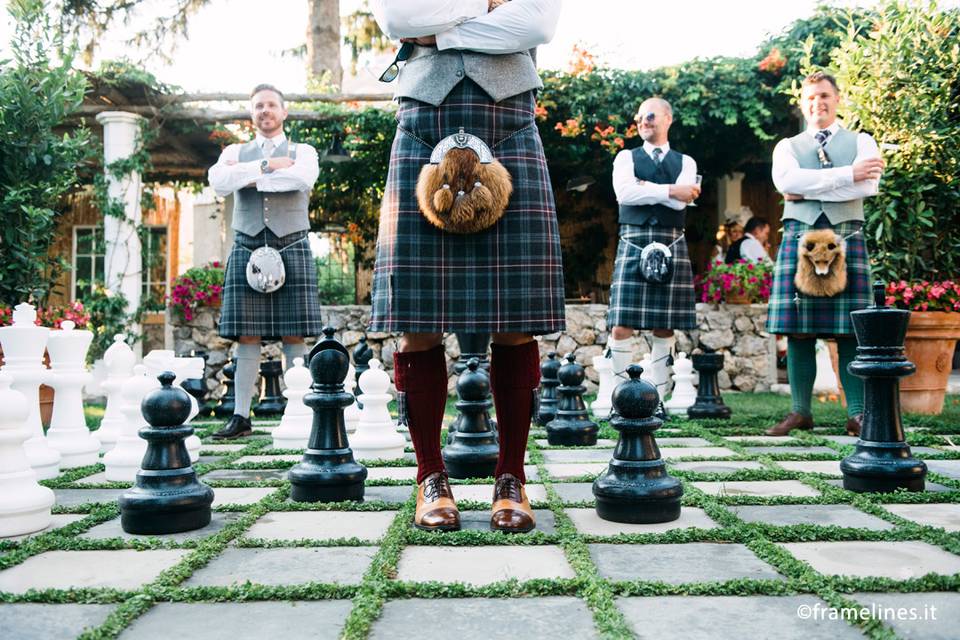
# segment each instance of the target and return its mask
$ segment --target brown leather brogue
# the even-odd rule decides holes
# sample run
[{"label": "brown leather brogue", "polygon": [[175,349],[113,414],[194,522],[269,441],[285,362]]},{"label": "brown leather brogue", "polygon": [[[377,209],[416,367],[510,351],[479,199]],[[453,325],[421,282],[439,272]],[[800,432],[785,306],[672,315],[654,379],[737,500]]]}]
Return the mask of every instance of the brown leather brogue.
[{"label": "brown leather brogue", "polygon": [[803,415],[796,412],[791,412],[778,424],[765,431],[766,435],[773,436],[783,436],[789,434],[793,429],[812,430],[814,426],[812,417]]},{"label": "brown leather brogue", "polygon": [[498,477],[495,484],[490,525],[492,530],[513,533],[524,533],[533,530],[536,525],[534,515],[524,489],[523,485],[517,477],[507,473]]},{"label": "brown leather brogue", "polygon": [[857,414],[857,415],[849,417],[845,426],[847,435],[857,437],[859,437],[862,429],[863,414]]},{"label": "brown leather brogue", "polygon": [[418,490],[414,524],[419,529],[430,531],[458,531],[461,527],[459,510],[456,505],[448,479],[445,474],[437,472],[428,476],[419,485]]}]

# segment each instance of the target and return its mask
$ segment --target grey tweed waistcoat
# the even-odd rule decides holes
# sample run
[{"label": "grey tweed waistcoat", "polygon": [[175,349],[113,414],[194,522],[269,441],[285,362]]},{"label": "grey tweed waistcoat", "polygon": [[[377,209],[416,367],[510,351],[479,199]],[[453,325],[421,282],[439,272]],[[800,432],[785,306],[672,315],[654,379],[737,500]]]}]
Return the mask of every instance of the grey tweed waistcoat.
[{"label": "grey tweed waistcoat", "polygon": [[474,81],[496,102],[529,90],[541,89],[543,85],[536,70],[535,49],[517,53],[492,55],[463,50],[439,50],[434,47],[416,46],[411,56],[401,69],[395,98],[408,97],[436,106],[440,105],[451,90],[466,77]]},{"label": "grey tweed waistcoat", "polygon": [[[825,214],[831,225],[837,225],[844,222],[864,220],[863,200],[859,199],[843,202],[832,202],[808,199],[800,201],[785,201],[783,219],[795,219],[813,226],[821,214]],[[857,155],[857,133],[840,127],[828,142],[825,149],[835,167],[852,165]],[[817,151],[819,144],[810,134],[802,133],[791,138],[790,143],[801,169],[821,169]]]},{"label": "grey tweed waistcoat", "polygon": [[[310,229],[308,215],[309,191],[262,192],[253,187],[246,187],[234,192],[234,206],[232,224],[234,230],[252,236],[259,233],[266,227],[279,237]],[[246,162],[264,159],[262,152],[255,140],[240,147],[239,162]],[[286,140],[274,151],[273,156],[283,156],[288,155],[288,141]],[[296,144],[289,153],[290,158],[296,159]]]}]

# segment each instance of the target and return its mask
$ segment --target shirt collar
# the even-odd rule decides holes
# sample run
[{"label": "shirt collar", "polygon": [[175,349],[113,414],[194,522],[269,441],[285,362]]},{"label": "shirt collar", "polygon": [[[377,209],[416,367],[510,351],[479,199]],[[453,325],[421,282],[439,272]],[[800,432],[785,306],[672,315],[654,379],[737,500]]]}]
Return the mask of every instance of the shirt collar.
[{"label": "shirt collar", "polygon": [[[280,147],[282,143],[286,140],[285,134],[282,131],[275,136],[269,139],[273,142],[275,149]],[[258,147],[262,149],[265,142],[268,138],[259,133],[256,133],[255,140],[258,146]]]},{"label": "shirt collar", "polygon": [[[830,131],[831,137],[837,133],[840,128],[840,124],[838,120],[835,120],[830,126],[826,127],[826,130]],[[807,128],[806,132],[811,136],[815,136],[821,129],[818,127],[812,126]]]},{"label": "shirt collar", "polygon": [[754,240],[759,242],[755,236],[754,236],[750,233],[746,233],[745,232],[744,237],[754,239]]},{"label": "shirt collar", "polygon": [[653,150],[656,148],[660,148],[664,156],[670,151],[670,146],[668,141],[662,145],[658,146],[646,141],[643,144],[643,149],[649,156],[653,157]]}]

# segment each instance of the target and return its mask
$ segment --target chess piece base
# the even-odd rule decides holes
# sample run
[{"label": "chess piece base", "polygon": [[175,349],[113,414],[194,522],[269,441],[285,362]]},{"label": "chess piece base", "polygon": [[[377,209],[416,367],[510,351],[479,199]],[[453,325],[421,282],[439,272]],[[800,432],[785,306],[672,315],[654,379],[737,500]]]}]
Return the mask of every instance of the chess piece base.
[{"label": "chess piece base", "polygon": [[610,501],[596,497],[596,514],[603,520],[623,523],[636,524],[648,524],[670,522],[679,519],[681,512],[681,501],[679,497],[671,500],[630,502]]},{"label": "chess piece base", "polygon": [[660,459],[631,461],[614,459],[607,470],[594,481],[593,488],[598,516],[602,519],[616,522],[642,524],[669,522],[680,518],[682,492],[682,483],[677,479],[667,475],[665,464]]},{"label": "chess piece base", "polygon": [[731,416],[731,409],[724,404],[718,403],[712,403],[710,404],[702,403],[688,408],[686,412],[689,418],[694,419],[729,419]]},{"label": "chess piece base", "polygon": [[253,408],[253,414],[259,418],[279,416],[283,414],[286,404],[283,400],[283,398],[273,398],[269,399],[266,399]]},{"label": "chess piece base", "polygon": [[121,527],[126,533],[146,535],[157,535],[177,533],[195,530],[207,526],[211,520],[211,510],[209,504],[205,506],[199,506],[187,510],[174,512],[160,511],[121,511]]},{"label": "chess piece base", "polygon": [[[499,453],[499,446],[494,442],[482,443],[466,446],[455,442],[442,449],[442,457],[449,476],[457,479],[480,478],[492,477],[495,471]],[[458,441],[472,434],[460,433],[457,438]],[[492,440],[490,433],[482,433],[483,439]]]},{"label": "chess piece base", "polygon": [[364,484],[367,474],[366,468],[353,460],[353,455],[350,449],[325,451],[322,456],[308,451],[301,462],[290,469],[287,477],[291,483],[291,499],[298,502],[316,502],[363,501],[364,493]]},{"label": "chess piece base", "polygon": [[927,468],[924,462],[911,456],[907,445],[891,447],[887,446],[877,446],[873,443],[865,443],[861,440],[857,445],[856,452],[842,460],[840,464],[844,489],[860,493],[888,493],[903,489],[914,492],[924,492]]},{"label": "chess piece base", "polygon": [[558,424],[556,419],[546,425],[548,443],[552,446],[593,446],[597,443],[599,428],[595,424],[587,422],[583,424],[575,423],[562,423]]},{"label": "chess piece base", "polygon": [[[169,470],[142,470],[137,475],[137,486],[122,494],[119,500],[121,511],[121,526],[125,532],[134,534],[155,535],[176,533],[200,529],[211,522],[211,505],[214,498],[214,489],[196,480],[192,466]],[[179,484],[183,489],[170,491],[169,486]]]},{"label": "chess piece base", "polygon": [[57,451],[49,447],[43,436],[36,436],[25,441],[23,445],[29,464],[36,474],[37,480],[52,479],[59,475],[61,456]]}]

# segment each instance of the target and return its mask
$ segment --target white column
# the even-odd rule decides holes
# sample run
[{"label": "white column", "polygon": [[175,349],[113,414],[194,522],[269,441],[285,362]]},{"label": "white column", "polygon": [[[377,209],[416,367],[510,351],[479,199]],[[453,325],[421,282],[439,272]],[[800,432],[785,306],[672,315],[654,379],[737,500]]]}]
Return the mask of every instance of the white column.
[{"label": "white column", "polygon": [[[141,245],[137,230],[141,220],[140,202],[142,189],[141,176],[135,172],[117,178],[106,171],[108,193],[111,199],[122,201],[124,208],[125,218],[104,215],[105,265],[105,275],[106,285],[109,290],[123,293],[128,303],[128,311],[134,311],[140,304],[142,284],[142,264]],[[111,163],[131,156],[136,150],[142,118],[138,115],[120,111],[100,112],[95,118],[103,126],[104,166],[108,167]]]},{"label": "white column", "polygon": [[[742,206],[742,184],[745,174],[741,172],[734,172],[718,179],[718,208],[717,212],[719,217],[718,223],[723,224],[728,218],[734,218],[739,220]],[[746,223],[744,219],[741,223]]]}]

